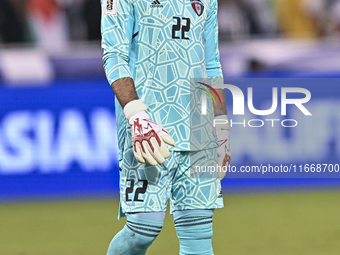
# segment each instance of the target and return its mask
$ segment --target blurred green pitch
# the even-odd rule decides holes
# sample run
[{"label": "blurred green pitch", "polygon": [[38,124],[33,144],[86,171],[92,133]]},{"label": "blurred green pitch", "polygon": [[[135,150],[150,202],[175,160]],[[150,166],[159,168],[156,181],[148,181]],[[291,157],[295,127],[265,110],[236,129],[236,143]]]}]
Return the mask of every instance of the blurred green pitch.
[{"label": "blurred green pitch", "polygon": [[[225,254],[236,255],[301,255],[305,254],[312,255],[340,255],[340,191],[328,191],[325,192],[281,193],[275,194],[234,195],[225,195],[225,208],[216,211],[214,218],[214,234],[213,243],[215,255]],[[117,221],[118,200],[104,200],[68,201],[60,201],[33,203],[7,204],[0,205],[0,255],[104,255],[111,239],[124,225],[125,219]],[[178,254],[179,247],[171,216],[167,215],[164,227],[161,233],[149,250],[147,255],[157,255]]]}]

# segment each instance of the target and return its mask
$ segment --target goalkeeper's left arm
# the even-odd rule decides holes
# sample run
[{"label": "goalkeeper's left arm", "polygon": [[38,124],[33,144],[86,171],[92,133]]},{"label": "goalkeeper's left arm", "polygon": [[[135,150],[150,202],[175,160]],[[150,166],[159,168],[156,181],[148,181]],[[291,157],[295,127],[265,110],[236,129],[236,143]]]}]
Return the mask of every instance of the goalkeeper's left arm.
[{"label": "goalkeeper's left arm", "polygon": [[229,129],[229,121],[227,115],[225,92],[223,89],[216,89],[217,92],[223,104],[221,105],[214,106],[215,120],[215,125],[217,138],[219,145],[217,150],[218,158],[218,165],[227,170],[220,172],[219,171],[220,179],[222,179],[225,177],[231,158],[230,150]]},{"label": "goalkeeper's left arm", "polygon": [[[223,81],[223,76],[220,61],[220,56],[218,46],[218,31],[217,8],[217,0],[210,0],[210,7],[208,17],[206,22],[204,35],[205,39],[205,46],[206,66],[208,78],[221,78]],[[220,145],[217,150],[218,156],[218,162],[219,166],[228,168],[231,159],[230,155],[229,132],[229,124],[227,116],[227,112],[225,94],[223,89],[216,89],[217,93],[222,101],[222,105],[214,106],[215,119],[223,119],[217,122],[225,124],[216,125],[216,129],[217,139]],[[220,172],[220,177],[222,180],[227,172]]]}]

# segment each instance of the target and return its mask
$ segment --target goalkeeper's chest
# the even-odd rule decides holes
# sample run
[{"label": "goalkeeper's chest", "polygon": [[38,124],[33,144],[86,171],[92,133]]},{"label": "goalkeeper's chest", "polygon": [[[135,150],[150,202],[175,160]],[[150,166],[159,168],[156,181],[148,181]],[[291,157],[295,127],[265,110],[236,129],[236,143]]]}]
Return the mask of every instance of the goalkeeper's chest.
[{"label": "goalkeeper's chest", "polygon": [[172,0],[136,0],[134,7],[134,12],[137,17],[139,27],[146,27],[151,30],[154,29],[158,29],[164,33],[164,39],[180,39],[182,40],[197,39],[204,30],[205,25],[209,11],[209,1],[205,0],[184,0],[180,1]]}]

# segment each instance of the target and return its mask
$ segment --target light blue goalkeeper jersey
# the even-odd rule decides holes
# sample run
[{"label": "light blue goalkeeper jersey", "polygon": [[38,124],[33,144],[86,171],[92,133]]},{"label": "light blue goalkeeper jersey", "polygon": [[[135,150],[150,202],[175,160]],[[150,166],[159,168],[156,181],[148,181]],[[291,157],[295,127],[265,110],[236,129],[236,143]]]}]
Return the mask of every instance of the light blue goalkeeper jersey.
[{"label": "light blue goalkeeper jersey", "polygon": [[[134,81],[138,96],[149,107],[147,111],[155,122],[162,125],[174,139],[178,150],[184,151],[199,150],[217,147],[216,136],[213,126],[212,100],[208,100],[208,121],[197,124],[198,129],[193,131],[192,119],[190,115],[194,108],[189,104],[193,99],[190,95],[190,78],[209,78],[222,77],[221,65],[219,61],[217,11],[217,0],[102,0],[102,39],[103,59],[105,71],[110,85],[119,78],[131,77]],[[123,110],[116,99],[116,116],[120,155],[124,151],[124,147],[132,145],[130,128],[124,115]],[[198,136],[193,140],[193,134]]]}]

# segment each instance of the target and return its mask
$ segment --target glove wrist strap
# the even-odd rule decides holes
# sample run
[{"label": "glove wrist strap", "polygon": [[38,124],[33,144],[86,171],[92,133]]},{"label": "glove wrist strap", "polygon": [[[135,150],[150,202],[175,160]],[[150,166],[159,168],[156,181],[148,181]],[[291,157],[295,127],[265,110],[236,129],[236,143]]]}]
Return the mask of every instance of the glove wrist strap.
[{"label": "glove wrist strap", "polygon": [[143,100],[134,100],[125,105],[125,106],[123,110],[125,115],[128,120],[135,114],[142,111],[146,111],[148,107],[141,101]]},{"label": "glove wrist strap", "polygon": [[218,120],[214,122],[216,123],[215,124],[216,131],[225,130],[229,130],[229,120],[227,116],[228,115],[219,115],[215,117],[215,120]]}]

